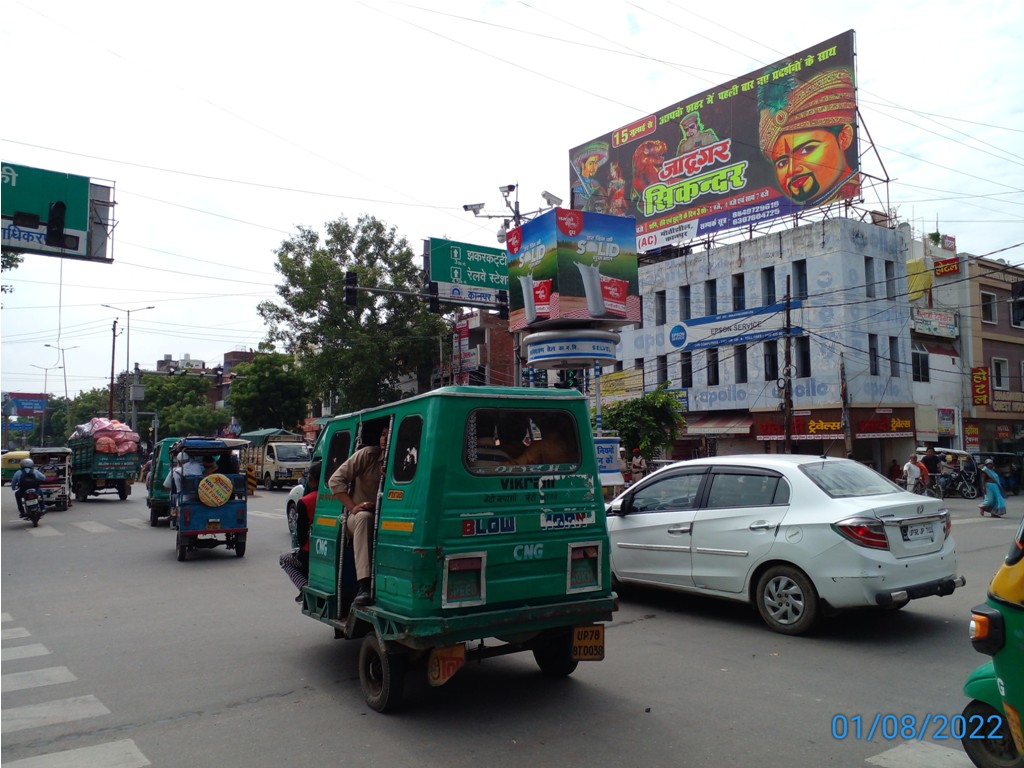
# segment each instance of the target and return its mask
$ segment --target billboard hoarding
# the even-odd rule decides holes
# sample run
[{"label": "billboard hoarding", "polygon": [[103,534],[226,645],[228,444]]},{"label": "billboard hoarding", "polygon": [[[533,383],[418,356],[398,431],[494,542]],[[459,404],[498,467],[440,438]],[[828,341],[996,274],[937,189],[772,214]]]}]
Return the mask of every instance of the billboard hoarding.
[{"label": "billboard hoarding", "polygon": [[611,328],[640,322],[640,307],[637,254],[633,219],[603,214],[555,208],[509,231],[507,237],[510,331],[567,325],[565,321],[587,321]]},{"label": "billboard hoarding", "polygon": [[687,98],[570,150],[570,181],[573,209],[635,217],[638,248],[642,251],[738,227],[751,226],[806,209],[857,198],[860,194],[854,66],[854,34],[851,30],[769,66]]},{"label": "billboard hoarding", "polygon": [[18,393],[13,392],[5,394],[8,400],[14,404],[14,411],[17,416],[37,416],[45,413],[48,400],[48,395],[44,394],[26,393]]}]

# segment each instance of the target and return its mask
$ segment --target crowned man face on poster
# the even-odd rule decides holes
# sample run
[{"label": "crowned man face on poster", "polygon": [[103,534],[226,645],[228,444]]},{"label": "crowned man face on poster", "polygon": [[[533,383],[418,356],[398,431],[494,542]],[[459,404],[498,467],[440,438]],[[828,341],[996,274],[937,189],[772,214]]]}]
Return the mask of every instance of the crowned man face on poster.
[{"label": "crowned man face on poster", "polygon": [[856,101],[852,71],[846,68],[837,68],[816,75],[803,83],[791,75],[763,84],[758,91],[758,104],[760,112],[759,139],[761,152],[772,163],[780,190],[794,202],[808,207],[824,205],[842,199],[853,199],[859,192],[855,139]]}]

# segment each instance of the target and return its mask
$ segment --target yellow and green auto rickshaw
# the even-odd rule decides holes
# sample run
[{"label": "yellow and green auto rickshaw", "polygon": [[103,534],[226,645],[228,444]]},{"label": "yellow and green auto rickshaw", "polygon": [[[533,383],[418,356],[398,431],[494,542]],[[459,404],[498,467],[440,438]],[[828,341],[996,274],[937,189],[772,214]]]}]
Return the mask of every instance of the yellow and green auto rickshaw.
[{"label": "yellow and green auto rickshaw", "polygon": [[[312,458],[323,466],[309,538],[308,584],[302,590],[302,613],[333,628],[336,636],[362,640],[358,675],[368,706],[383,713],[399,706],[406,671],[420,668],[431,685],[442,685],[468,661],[530,650],[544,675],[571,675],[579,661],[604,659],[604,626],[618,606],[611,587],[607,530],[587,400],[574,390],[454,386],[329,420],[321,433]],[[331,476],[361,446],[377,446],[385,429],[384,467],[375,496],[369,605],[358,599],[354,554],[341,502],[328,490]]]},{"label": "yellow and green auto rickshaw", "polygon": [[964,709],[964,734],[961,740],[967,754],[978,768],[1024,768],[1024,731],[1021,717],[1024,712],[1024,521],[1022,519],[1003,563],[989,584],[987,603],[973,607],[970,628],[971,641],[975,650],[993,657],[972,672],[964,686],[964,693],[973,700]]}]

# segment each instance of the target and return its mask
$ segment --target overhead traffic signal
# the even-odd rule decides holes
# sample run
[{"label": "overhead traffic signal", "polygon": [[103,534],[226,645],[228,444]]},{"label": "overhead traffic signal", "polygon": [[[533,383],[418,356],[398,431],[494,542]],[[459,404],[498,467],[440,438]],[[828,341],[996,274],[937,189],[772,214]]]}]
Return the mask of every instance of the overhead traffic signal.
[{"label": "overhead traffic signal", "polygon": [[505,320],[509,320],[509,308],[508,295],[507,291],[502,290],[497,292],[497,306],[499,319]]},{"label": "overhead traffic signal", "polygon": [[45,244],[52,247],[65,248],[65,234],[66,204],[62,201],[58,201],[50,203],[46,227]]},{"label": "overhead traffic signal", "polygon": [[427,284],[428,302],[428,310],[432,313],[440,314],[440,307],[438,295],[438,286],[436,282],[431,282]]},{"label": "overhead traffic signal", "polygon": [[349,306],[356,306],[357,302],[358,274],[353,271],[346,271],[345,276],[344,303]]}]

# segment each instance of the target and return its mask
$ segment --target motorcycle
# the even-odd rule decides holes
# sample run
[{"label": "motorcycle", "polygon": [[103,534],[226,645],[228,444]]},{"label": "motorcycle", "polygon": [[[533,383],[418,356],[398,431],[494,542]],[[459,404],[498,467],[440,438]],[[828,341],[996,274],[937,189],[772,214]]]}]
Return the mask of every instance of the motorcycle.
[{"label": "motorcycle", "polygon": [[33,527],[38,527],[39,520],[45,512],[45,506],[38,488],[34,487],[30,487],[23,490],[22,500],[25,513],[25,517],[31,521]]},{"label": "motorcycle", "polygon": [[966,499],[974,499],[979,495],[979,491],[976,481],[976,477],[969,477],[962,471],[956,471],[949,474],[941,474],[937,481],[941,487],[943,492],[943,496],[947,496],[953,493],[955,493]]}]

